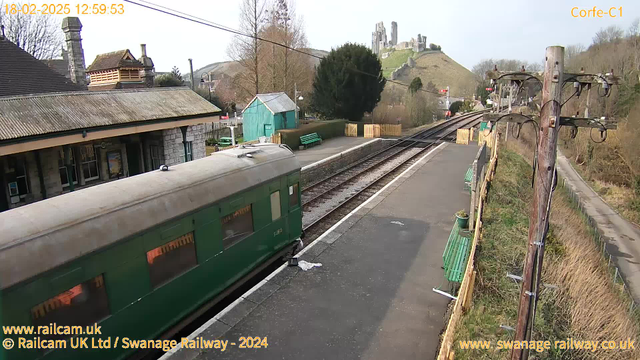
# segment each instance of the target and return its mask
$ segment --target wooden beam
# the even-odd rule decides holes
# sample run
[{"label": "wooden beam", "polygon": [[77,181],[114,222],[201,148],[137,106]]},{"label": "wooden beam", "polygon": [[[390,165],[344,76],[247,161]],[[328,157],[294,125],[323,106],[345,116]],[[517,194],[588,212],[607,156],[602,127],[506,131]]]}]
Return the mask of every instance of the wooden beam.
[{"label": "wooden beam", "polygon": [[611,119],[603,120],[591,118],[584,118],[564,117],[560,116],[560,126],[573,126],[589,128],[601,128],[604,126],[605,129],[617,129],[617,120]]},{"label": "wooden beam", "polygon": [[483,121],[489,121],[494,122],[498,120],[500,122],[523,123],[531,118],[536,118],[535,116],[529,117],[516,113],[487,113],[483,114]]},{"label": "wooden beam", "polygon": [[[564,73],[563,78],[566,81],[578,81],[582,83],[601,84],[606,81],[609,85],[619,85],[619,78],[611,73],[602,74],[602,73],[595,74],[583,73]],[[491,80],[522,81],[534,78],[538,79],[541,83],[543,80],[543,74],[538,72],[507,71],[497,71],[493,70],[486,73],[486,78]]]},{"label": "wooden beam", "polygon": [[[564,117],[560,117],[560,126],[573,126],[589,128],[604,128],[609,130],[613,130],[617,129],[617,120],[611,119],[602,120],[598,118],[586,118]],[[483,115],[483,120],[494,122],[498,120],[501,122],[517,123],[521,124],[530,119],[539,120],[539,116],[527,116],[516,113],[487,113]]]},{"label": "wooden beam", "polygon": [[182,126],[186,126],[219,121],[219,115],[199,118],[140,125],[106,130],[91,131],[89,128],[85,138],[81,133],[76,134],[24,142],[0,146],[0,156],[2,156],[19,153],[35,150],[85,142],[107,138],[148,132],[160,130],[178,128]]}]

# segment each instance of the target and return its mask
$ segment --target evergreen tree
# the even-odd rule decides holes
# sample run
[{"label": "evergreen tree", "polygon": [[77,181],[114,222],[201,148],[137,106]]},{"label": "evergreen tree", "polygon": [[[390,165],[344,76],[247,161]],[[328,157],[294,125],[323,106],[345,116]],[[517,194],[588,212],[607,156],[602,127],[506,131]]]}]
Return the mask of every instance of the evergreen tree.
[{"label": "evergreen tree", "polygon": [[348,43],[337,49],[332,50],[329,55],[321,60],[318,66],[313,86],[313,92],[311,100],[311,107],[323,117],[328,118],[344,118],[354,121],[360,121],[365,112],[371,112],[380,100],[386,81],[382,74],[382,67],[378,57],[365,46]]},{"label": "evergreen tree", "polygon": [[172,77],[181,83],[183,82],[183,79],[181,74],[177,66],[174,66],[171,71],[171,73],[170,73]]},{"label": "evergreen tree", "polygon": [[411,82],[409,86],[409,89],[412,94],[414,94],[418,91],[423,88],[423,85],[420,77],[415,77]]}]

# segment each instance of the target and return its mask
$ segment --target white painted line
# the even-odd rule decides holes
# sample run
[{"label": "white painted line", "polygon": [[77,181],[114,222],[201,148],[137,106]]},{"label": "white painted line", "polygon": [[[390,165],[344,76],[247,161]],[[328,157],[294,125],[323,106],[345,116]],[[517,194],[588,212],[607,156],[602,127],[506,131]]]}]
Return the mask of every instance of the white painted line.
[{"label": "white painted line", "polygon": [[367,204],[374,199],[381,193],[400,178],[402,177],[414,167],[419,164],[427,157],[436,150],[446,144],[446,142],[443,142],[423,156],[417,161],[387,184],[381,189],[361,204],[340,220],[330,228],[317,238],[310,244],[296,255],[295,257],[299,257],[305,253],[309,249],[325,237],[336,228],[349,218],[355,213]]},{"label": "white painted line", "polygon": [[320,160],[311,164],[305,166],[301,168],[301,172],[317,166],[321,165],[321,164],[332,160],[350,152],[368,145],[374,142],[382,140],[380,138],[376,138],[365,143],[355,146],[344,151],[333,155],[329,157]]},{"label": "white painted line", "polygon": [[[344,222],[365,205],[375,198],[396,181],[402,177],[414,167],[419,164],[434,151],[447,144],[445,141],[423,156],[417,161],[387,184],[381,189],[368,199],[353,210],[321,235],[296,255],[294,257],[299,257],[312,247],[319,241],[330,233],[338,226]],[[250,289],[220,312],[197,329],[186,338],[192,340],[201,333],[240,303],[247,297],[258,289],[274,277],[288,266],[287,262],[275,270],[263,280]],[[167,352],[157,360],[166,360],[181,348],[180,344]]]}]

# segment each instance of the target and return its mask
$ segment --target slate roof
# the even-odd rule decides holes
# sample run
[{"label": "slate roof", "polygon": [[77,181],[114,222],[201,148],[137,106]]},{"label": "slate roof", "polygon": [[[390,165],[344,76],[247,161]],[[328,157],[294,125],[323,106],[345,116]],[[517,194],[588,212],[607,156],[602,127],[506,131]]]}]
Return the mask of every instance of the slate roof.
[{"label": "slate roof", "polygon": [[255,96],[243,110],[243,112],[258,98],[273,114],[291,111],[295,111],[296,106],[294,102],[290,99],[286,93],[282,92],[273,93],[259,94]]},{"label": "slate roof", "polygon": [[[135,59],[128,49],[126,50],[121,50],[113,52],[97,55],[92,64],[87,68],[87,72],[106,70],[118,68],[123,67],[127,67],[144,68],[143,64],[139,61]],[[125,59],[124,58],[127,53],[131,55],[134,59],[133,60]]]},{"label": "slate roof", "polygon": [[0,97],[0,142],[19,138],[101,127],[119,127],[141,122],[166,119],[175,119],[192,118],[212,115],[222,111],[188,88],[184,87],[168,88],[136,89],[100,91],[91,92],[87,91],[8,97]]},{"label": "slate roof", "polygon": [[0,35],[0,97],[7,96],[52,92],[77,91],[86,89],[85,88],[72,82],[71,80],[51,69],[44,63],[37,59],[8,40]]},{"label": "slate roof", "polygon": [[44,63],[52,70],[61,75],[65,76],[66,78],[70,78],[70,75],[68,65],[68,60],[62,59],[49,59],[45,60],[40,60]]}]

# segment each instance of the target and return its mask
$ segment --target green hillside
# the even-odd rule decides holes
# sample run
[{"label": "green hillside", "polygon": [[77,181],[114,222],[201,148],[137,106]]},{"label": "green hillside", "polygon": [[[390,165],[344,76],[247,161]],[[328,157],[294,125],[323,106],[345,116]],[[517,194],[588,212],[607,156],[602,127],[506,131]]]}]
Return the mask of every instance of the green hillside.
[{"label": "green hillside", "polygon": [[381,60],[383,69],[383,75],[388,78],[394,70],[406,62],[409,57],[413,57],[416,62],[416,66],[404,71],[396,80],[404,83],[408,85],[414,77],[420,77],[423,84],[427,84],[430,80],[439,90],[450,86],[450,92],[451,96],[460,97],[470,97],[474,94],[478,82],[476,76],[470,71],[440,51],[427,51],[416,53],[411,50],[402,50],[391,53],[389,57]]},{"label": "green hillside", "polygon": [[385,59],[381,59],[382,66],[383,70],[383,75],[387,78],[389,78],[392,72],[399,67],[408,60],[409,57],[413,57],[415,53],[412,49],[408,49],[406,50],[394,51]]}]

